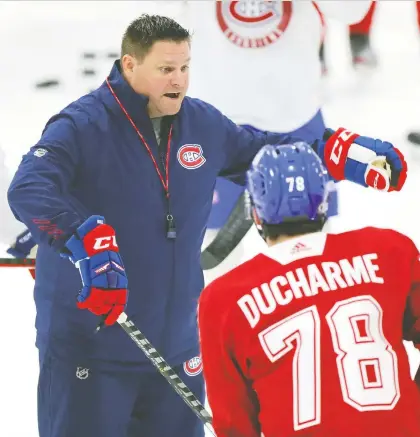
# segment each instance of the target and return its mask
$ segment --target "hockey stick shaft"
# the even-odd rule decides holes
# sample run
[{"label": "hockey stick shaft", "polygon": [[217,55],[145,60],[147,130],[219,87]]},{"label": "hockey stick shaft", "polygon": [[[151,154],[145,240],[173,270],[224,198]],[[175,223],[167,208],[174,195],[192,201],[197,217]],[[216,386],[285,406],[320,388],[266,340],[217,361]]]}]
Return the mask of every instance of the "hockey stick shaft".
[{"label": "hockey stick shaft", "polygon": [[28,268],[36,266],[35,265],[35,259],[29,258],[0,258],[0,267],[24,267]]},{"label": "hockey stick shaft", "polygon": [[129,318],[124,312],[123,312],[118,319],[118,323],[131,339],[143,352],[146,356],[190,408],[203,423],[204,425],[211,434],[216,437],[216,435],[212,425],[212,417],[202,404],[180,378],[172,368],[156,350],[153,346]]},{"label": "hockey stick shaft", "polygon": [[248,215],[247,194],[245,191],[238,199],[225,225],[220,230],[212,242],[204,250],[201,254],[201,265],[203,270],[209,270],[215,268],[227,258],[238,245],[247,233],[253,224],[253,220]]},{"label": "hockey stick shaft", "polygon": [[[212,417],[201,403],[171,367],[156,350],[153,346],[123,311],[118,319],[118,323],[127,334],[133,341],[143,352],[146,356],[184,401],[202,422],[212,435],[216,436],[215,432],[212,426]],[[0,258],[0,267],[35,267],[35,259]],[[100,323],[97,330],[103,325]]]}]

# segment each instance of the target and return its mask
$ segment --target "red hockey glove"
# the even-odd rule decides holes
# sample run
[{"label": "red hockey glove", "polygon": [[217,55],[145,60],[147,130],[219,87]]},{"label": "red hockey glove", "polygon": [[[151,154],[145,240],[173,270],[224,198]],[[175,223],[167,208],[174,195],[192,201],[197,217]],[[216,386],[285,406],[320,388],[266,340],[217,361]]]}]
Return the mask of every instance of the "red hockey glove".
[{"label": "red hockey glove", "polygon": [[334,132],[328,128],[318,147],[318,153],[333,178],[338,181],[346,179],[364,186],[369,186],[381,191],[400,191],[407,179],[407,164],[401,152],[390,143],[369,137],[364,137],[341,128]]},{"label": "red hockey glove", "polygon": [[125,308],[128,296],[128,282],[124,267],[115,238],[115,230],[109,225],[105,224],[103,216],[92,216],[77,228],[76,232],[67,242],[65,246],[70,253],[67,257],[73,262],[80,271],[83,287],[77,298],[77,306],[81,309],[87,309],[97,315],[107,315],[104,321],[105,325],[111,325],[115,323]]}]

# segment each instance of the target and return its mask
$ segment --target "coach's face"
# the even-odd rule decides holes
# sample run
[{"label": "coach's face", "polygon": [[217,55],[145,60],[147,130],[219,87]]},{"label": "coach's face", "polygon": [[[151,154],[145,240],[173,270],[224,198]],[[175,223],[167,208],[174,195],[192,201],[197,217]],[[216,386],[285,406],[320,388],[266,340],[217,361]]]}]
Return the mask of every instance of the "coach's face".
[{"label": "coach's face", "polygon": [[125,65],[124,72],[131,86],[137,93],[145,95],[149,98],[148,108],[149,116],[152,118],[175,114],[179,111],[189,85],[189,75],[190,45],[188,41],[177,42],[171,41],[159,41],[154,43],[148,53],[140,60],[127,55],[130,59],[123,59],[123,64]]}]

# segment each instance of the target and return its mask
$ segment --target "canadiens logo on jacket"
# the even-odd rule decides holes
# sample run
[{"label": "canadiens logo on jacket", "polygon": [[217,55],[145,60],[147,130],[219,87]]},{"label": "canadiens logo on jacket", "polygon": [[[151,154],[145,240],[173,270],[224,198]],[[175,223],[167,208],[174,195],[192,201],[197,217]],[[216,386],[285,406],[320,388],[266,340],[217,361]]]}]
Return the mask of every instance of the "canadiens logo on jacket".
[{"label": "canadiens logo on jacket", "polygon": [[202,166],[206,161],[203,155],[203,152],[201,146],[197,144],[185,144],[178,150],[177,157],[179,162],[184,168],[189,169],[196,169]]}]

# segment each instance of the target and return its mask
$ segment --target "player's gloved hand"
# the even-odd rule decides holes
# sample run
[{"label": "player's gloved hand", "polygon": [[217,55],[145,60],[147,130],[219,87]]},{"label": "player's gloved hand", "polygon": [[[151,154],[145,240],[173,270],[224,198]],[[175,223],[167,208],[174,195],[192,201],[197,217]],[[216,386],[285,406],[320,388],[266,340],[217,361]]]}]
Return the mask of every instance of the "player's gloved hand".
[{"label": "player's gloved hand", "polygon": [[27,258],[33,248],[37,245],[28,229],[18,235],[15,241],[9,249],[7,249],[7,253],[11,255],[16,258]]},{"label": "player's gloved hand", "polygon": [[401,152],[390,143],[372,138],[359,135],[340,127],[336,132],[327,128],[323,140],[318,145],[317,151],[332,177],[338,181],[346,179],[364,186],[369,186],[381,191],[400,191],[407,179],[407,164]]},{"label": "player's gloved hand", "polygon": [[82,279],[83,287],[77,298],[77,306],[81,309],[87,309],[96,315],[107,315],[104,321],[104,325],[111,325],[115,323],[120,315],[124,311],[128,297],[128,282],[125,270],[116,241],[114,228],[106,224],[104,218],[100,216],[92,216],[76,229],[74,234],[66,243],[62,256],[71,260],[79,270]]}]

